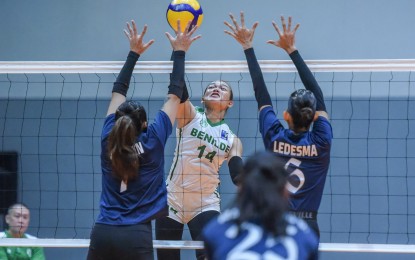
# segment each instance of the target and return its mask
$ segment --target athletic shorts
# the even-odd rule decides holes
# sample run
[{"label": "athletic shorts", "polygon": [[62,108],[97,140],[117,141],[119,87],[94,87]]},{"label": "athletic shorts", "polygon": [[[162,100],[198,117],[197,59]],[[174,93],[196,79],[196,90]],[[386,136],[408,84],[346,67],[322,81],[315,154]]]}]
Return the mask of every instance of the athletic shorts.
[{"label": "athletic shorts", "polygon": [[186,224],[199,214],[202,212],[209,211],[211,210],[220,212],[220,194],[216,191],[213,193],[205,194],[198,192],[186,192],[182,190],[180,191],[169,191],[168,194],[169,216],[168,217],[182,224]]},{"label": "athletic shorts", "polygon": [[116,226],[101,224],[95,224],[91,232],[91,239],[87,259],[92,260],[120,259],[127,260],[154,260],[153,253],[152,229],[151,222],[133,225]]}]

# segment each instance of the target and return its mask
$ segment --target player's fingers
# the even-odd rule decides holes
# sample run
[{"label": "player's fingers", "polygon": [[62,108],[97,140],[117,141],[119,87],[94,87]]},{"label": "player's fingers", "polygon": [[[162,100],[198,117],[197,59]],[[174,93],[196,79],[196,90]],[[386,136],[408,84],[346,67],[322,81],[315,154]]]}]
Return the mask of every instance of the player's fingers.
[{"label": "player's fingers", "polygon": [[176,34],[178,34],[182,32],[181,27],[181,21],[179,20],[177,20],[177,29]]},{"label": "player's fingers", "polygon": [[137,29],[136,24],[134,20],[131,20],[133,31],[134,35],[133,33],[134,36],[137,35]]},{"label": "player's fingers", "polygon": [[[193,35],[194,33],[198,28],[198,27],[196,24],[195,27],[194,25],[188,33],[188,35],[189,37]],[[189,29],[187,28],[186,28],[187,30]]]},{"label": "player's fingers", "polygon": [[126,25],[127,23],[127,28],[130,35],[133,35],[133,32],[131,27],[129,23],[127,21]]},{"label": "player's fingers", "polygon": [[223,23],[230,28],[234,33],[236,32],[234,27],[226,21]]},{"label": "player's fingers", "polygon": [[239,28],[239,26],[236,20],[233,15],[233,14],[230,13],[229,15],[234,25],[236,30],[240,29]]},{"label": "player's fingers", "polygon": [[125,28],[123,31],[127,38],[130,40],[130,35]]},{"label": "player's fingers", "polygon": [[186,25],[184,32],[189,32],[189,29],[192,22],[192,20],[188,21],[188,23]]},{"label": "player's fingers", "polygon": [[243,28],[245,28],[245,23],[244,12],[242,11],[240,12],[241,26]]},{"label": "player's fingers", "polygon": [[259,22],[255,22],[253,25],[251,30],[252,30],[254,33],[256,29],[259,24]]},{"label": "player's fingers", "polygon": [[153,39],[151,40],[147,43],[143,45],[143,49],[146,50],[156,41]]},{"label": "player's fingers", "polygon": [[285,19],[282,15],[281,17],[281,21],[283,29],[284,34],[285,33],[287,29],[285,21]]},{"label": "player's fingers", "polygon": [[253,25],[251,30],[252,32],[250,39],[251,40],[254,38],[255,32],[256,29],[259,23],[260,22],[255,22],[254,25]]},{"label": "player's fingers", "polygon": [[225,30],[224,29],[225,34],[227,34],[231,36],[236,39],[237,39],[235,34],[229,31]]},{"label": "player's fingers", "polygon": [[174,37],[170,34],[171,33],[165,32],[165,34],[171,43],[174,41]]},{"label": "player's fingers", "polygon": [[266,41],[266,43],[275,45],[276,42],[273,40],[270,40]]},{"label": "player's fingers", "polygon": [[141,37],[143,38],[147,31],[147,27],[148,28],[147,24],[145,24],[141,33]]},{"label": "player's fingers", "polygon": [[300,26],[300,24],[296,24],[295,28],[293,30],[294,35],[295,34],[297,30]]},{"label": "player's fingers", "polygon": [[194,21],[191,20],[187,22],[186,27],[184,30],[184,32],[191,33],[189,32],[195,28],[193,27],[197,27],[196,26],[192,26],[192,22]]},{"label": "player's fingers", "polygon": [[198,35],[196,36],[192,38],[191,37],[191,42],[193,42],[201,38],[203,36],[200,35]]},{"label": "player's fingers", "polygon": [[288,29],[290,32],[292,23],[292,18],[290,15],[288,18]]},{"label": "player's fingers", "polygon": [[273,26],[277,32],[279,36],[280,37],[281,37],[281,33],[279,28],[277,24],[276,25],[275,21],[272,21]]}]

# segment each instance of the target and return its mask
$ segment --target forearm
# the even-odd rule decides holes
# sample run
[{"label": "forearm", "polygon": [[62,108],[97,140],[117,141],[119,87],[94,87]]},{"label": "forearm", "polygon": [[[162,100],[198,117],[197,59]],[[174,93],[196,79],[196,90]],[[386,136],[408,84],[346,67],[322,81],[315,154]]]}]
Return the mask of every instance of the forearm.
[{"label": "forearm", "polygon": [[[183,75],[182,79],[183,83],[183,93],[181,97],[181,103],[182,103],[186,102],[189,98],[189,96],[187,88],[185,81],[185,77],[184,79],[185,74],[183,70]],[[175,51],[172,51],[171,58],[171,59],[169,60],[174,61]],[[172,74],[171,72],[170,76],[170,80],[171,80]]]},{"label": "forearm", "polygon": [[272,105],[272,102],[264,80],[262,72],[254,52],[253,48],[251,48],[244,50],[244,51],[247,61],[249,70],[253,84],[255,95],[258,105],[258,109],[259,109],[264,106],[268,105]]},{"label": "forearm", "polygon": [[173,69],[171,74],[170,81],[169,89],[168,93],[176,95],[178,98],[182,99],[183,94],[184,90],[184,82],[185,60],[185,52],[183,51],[174,51],[173,58]]},{"label": "forearm", "polygon": [[132,74],[136,63],[140,55],[132,51],[130,51],[127,57],[127,59],[118,76],[114,84],[112,92],[115,92],[120,94],[124,96],[126,96],[129,86]]},{"label": "forearm", "polygon": [[243,169],[243,162],[241,157],[239,156],[233,156],[229,161],[228,165],[231,178],[232,182],[236,185],[238,185],[240,180],[240,175]]},{"label": "forearm", "polygon": [[294,51],[289,54],[289,55],[293,62],[296,67],[302,81],[306,89],[311,91],[314,95],[317,101],[316,108],[317,111],[326,111],[326,109],[324,101],[324,97],[320,87],[319,86],[312,73],[302,58],[297,49]]}]

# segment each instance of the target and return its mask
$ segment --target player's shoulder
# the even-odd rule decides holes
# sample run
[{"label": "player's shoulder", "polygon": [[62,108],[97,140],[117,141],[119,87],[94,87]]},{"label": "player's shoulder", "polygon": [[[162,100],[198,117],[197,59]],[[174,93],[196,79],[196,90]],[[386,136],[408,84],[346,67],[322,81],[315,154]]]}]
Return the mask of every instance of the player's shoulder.
[{"label": "player's shoulder", "polygon": [[102,136],[103,138],[109,135],[109,134],[113,127],[115,123],[115,114],[110,114],[105,118],[102,130]]},{"label": "player's shoulder", "polygon": [[275,114],[275,112],[273,108],[273,106],[267,105],[268,106],[264,106],[260,108],[259,113],[260,117],[264,116],[268,113],[272,113]]},{"label": "player's shoulder", "polygon": [[206,112],[202,107],[194,106],[194,116],[187,125],[191,124],[192,122],[203,121],[207,121],[206,117]]},{"label": "player's shoulder", "polygon": [[104,124],[105,125],[115,122],[115,114],[113,113],[111,114],[110,114],[105,117]]},{"label": "player's shoulder", "polygon": [[317,114],[319,118],[323,118],[327,120],[328,122],[329,120],[329,114],[325,111],[316,111],[316,115]]},{"label": "player's shoulder", "polygon": [[168,115],[165,111],[161,110],[159,110],[156,115],[155,120],[155,121],[159,121],[160,123],[161,124],[172,125],[170,119]]},{"label": "player's shoulder", "polygon": [[323,138],[324,143],[325,145],[329,139],[330,141],[333,137],[333,131],[332,126],[328,118],[325,117],[320,115],[314,122],[313,124],[312,131],[314,133],[322,138]]}]

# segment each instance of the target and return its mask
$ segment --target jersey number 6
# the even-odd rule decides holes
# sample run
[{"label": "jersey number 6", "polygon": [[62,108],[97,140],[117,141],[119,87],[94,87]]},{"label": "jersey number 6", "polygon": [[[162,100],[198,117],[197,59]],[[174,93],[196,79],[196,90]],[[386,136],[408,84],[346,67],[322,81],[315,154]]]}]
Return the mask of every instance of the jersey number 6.
[{"label": "jersey number 6", "polygon": [[287,184],[286,185],[287,190],[293,194],[294,194],[299,190],[301,189],[304,184],[305,180],[305,177],[303,173],[300,169],[298,169],[301,163],[301,161],[297,159],[293,158],[292,158],[285,164],[285,168],[287,171],[290,166],[290,165],[295,167],[295,170],[289,175]]}]

